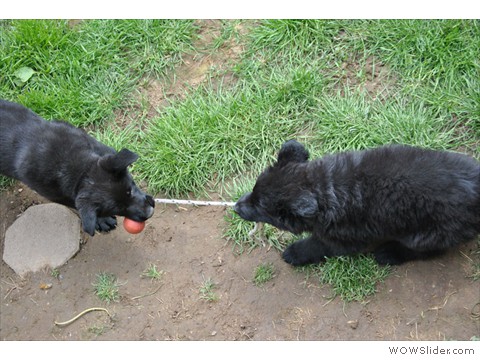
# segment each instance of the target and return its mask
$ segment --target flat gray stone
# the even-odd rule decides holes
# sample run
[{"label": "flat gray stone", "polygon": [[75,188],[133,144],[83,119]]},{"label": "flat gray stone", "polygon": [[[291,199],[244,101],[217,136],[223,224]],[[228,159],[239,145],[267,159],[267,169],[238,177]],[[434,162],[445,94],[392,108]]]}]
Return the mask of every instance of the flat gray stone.
[{"label": "flat gray stone", "polygon": [[56,268],[64,264],[79,251],[81,236],[81,226],[79,217],[67,207],[53,203],[31,206],[7,229],[5,236],[3,259],[18,275],[22,276],[29,272],[35,272],[46,267]]}]

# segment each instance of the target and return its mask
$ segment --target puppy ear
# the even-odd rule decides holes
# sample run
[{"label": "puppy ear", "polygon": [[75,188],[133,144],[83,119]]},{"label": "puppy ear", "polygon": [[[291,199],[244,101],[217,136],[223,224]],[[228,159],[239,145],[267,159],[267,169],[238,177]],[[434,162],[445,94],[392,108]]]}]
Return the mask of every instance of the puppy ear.
[{"label": "puppy ear", "polygon": [[308,218],[316,216],[318,212],[318,205],[317,201],[315,197],[311,192],[305,191],[297,198],[293,202],[291,206],[291,210],[294,215],[301,217],[306,217]]},{"label": "puppy ear", "polygon": [[87,233],[92,236],[94,236],[96,227],[97,219],[96,210],[93,206],[89,205],[81,206],[83,205],[78,205],[77,208],[78,211],[81,219],[82,225],[83,230]]},{"label": "puppy ear", "polygon": [[121,151],[115,154],[106,155],[99,159],[98,164],[106,171],[115,173],[119,173],[126,170],[129,165],[130,165],[138,159],[138,155],[134,153],[127,149],[122,149]]},{"label": "puppy ear", "polygon": [[295,140],[289,140],[283,144],[278,155],[277,165],[282,166],[290,162],[305,162],[309,159],[309,154],[305,147],[301,144]]}]

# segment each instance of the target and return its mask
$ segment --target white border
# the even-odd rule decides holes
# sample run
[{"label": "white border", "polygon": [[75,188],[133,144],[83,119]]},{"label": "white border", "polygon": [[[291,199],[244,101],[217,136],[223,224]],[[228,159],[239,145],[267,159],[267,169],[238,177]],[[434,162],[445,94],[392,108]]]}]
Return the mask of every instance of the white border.
[{"label": "white border", "polygon": [[[318,359],[361,359],[375,360],[402,359],[419,359],[423,360],[436,359],[462,360],[477,359],[480,352],[480,342],[475,341],[345,341],[252,341],[248,342],[216,341],[112,341],[105,342],[99,341],[82,341],[70,342],[58,341],[17,342],[1,341],[0,350],[3,355],[18,358],[36,358],[40,355],[48,357],[72,359],[99,358],[107,355],[109,359],[115,358],[126,359],[148,358],[157,359],[179,359],[210,360],[216,358],[223,358],[231,360],[240,359],[286,359],[290,360],[307,358]],[[411,355],[405,350],[417,348],[417,355]],[[403,350],[395,355],[390,350],[394,347]],[[455,356],[451,353],[463,349],[464,354]],[[465,353],[466,350],[473,350],[475,353]],[[449,351],[449,356],[443,353]]]},{"label": "white border", "polygon": [[298,18],[321,19],[366,19],[389,18],[393,19],[410,18],[421,19],[444,18],[480,18],[480,7],[474,5],[477,1],[469,0],[459,0],[452,2],[425,0],[421,1],[415,0],[389,1],[381,0],[340,0],[336,1],[306,0],[283,1],[279,0],[241,0],[237,1],[213,0],[137,0],[133,1],[89,0],[76,1],[54,0],[31,0],[17,1],[5,0],[1,7],[0,18],[7,19],[15,18],[26,19],[56,18],[69,19],[133,19],[152,18],[165,19],[169,18],[184,19],[265,19],[280,18],[291,19]]}]

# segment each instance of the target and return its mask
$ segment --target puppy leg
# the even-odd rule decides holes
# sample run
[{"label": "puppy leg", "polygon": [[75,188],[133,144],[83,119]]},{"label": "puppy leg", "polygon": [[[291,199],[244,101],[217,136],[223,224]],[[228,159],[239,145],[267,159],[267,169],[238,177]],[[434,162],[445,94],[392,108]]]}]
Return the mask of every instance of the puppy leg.
[{"label": "puppy leg", "polygon": [[97,220],[96,226],[96,230],[102,232],[108,232],[116,228],[117,224],[117,221],[115,216],[110,216],[108,217],[99,217]]},{"label": "puppy leg", "polygon": [[330,256],[328,249],[318,239],[314,239],[311,237],[305,239],[297,241],[292,244],[283,252],[282,256],[284,261],[294,266],[300,266],[310,264],[319,263],[324,260],[325,256]]},{"label": "puppy leg", "polygon": [[422,259],[426,259],[438,256],[444,253],[446,251],[439,249],[424,251],[418,251],[410,249],[398,242],[392,241],[383,244],[376,248],[373,254],[377,262],[382,265],[399,265],[405,262],[413,260]]}]

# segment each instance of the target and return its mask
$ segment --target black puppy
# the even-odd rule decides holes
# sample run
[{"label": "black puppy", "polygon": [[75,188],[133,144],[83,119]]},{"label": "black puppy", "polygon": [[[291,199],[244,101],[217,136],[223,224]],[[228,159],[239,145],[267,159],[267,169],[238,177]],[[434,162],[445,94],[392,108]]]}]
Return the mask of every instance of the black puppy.
[{"label": "black puppy", "polygon": [[96,230],[108,231],[116,227],[115,215],[124,216],[136,221],[144,221],[153,215],[155,203],[153,198],[140,190],[135,184],[127,169],[139,156],[125,148],[119,152],[99,142],[85,132],[65,122],[57,121],[46,121],[24,106],[0,99],[0,174],[20,180],[41,195],[52,201],[77,209],[81,218],[84,231],[93,236]]},{"label": "black puppy", "polygon": [[235,211],[245,220],[272,224],[276,227],[297,234],[304,232],[312,233],[310,237],[293,243],[283,253],[284,260],[294,266],[320,262],[326,257],[359,253],[375,247],[374,256],[380,264],[400,264],[406,261],[434,256],[455,245],[472,240],[480,233],[480,162],[459,153],[436,151],[401,145],[386,146],[365,151],[349,152],[331,155],[309,162],[307,150],[299,143],[293,140],[285,143],[280,150],[277,163],[265,170],[258,178],[252,192],[244,195],[236,204]]}]

